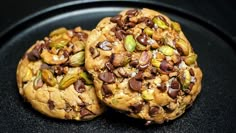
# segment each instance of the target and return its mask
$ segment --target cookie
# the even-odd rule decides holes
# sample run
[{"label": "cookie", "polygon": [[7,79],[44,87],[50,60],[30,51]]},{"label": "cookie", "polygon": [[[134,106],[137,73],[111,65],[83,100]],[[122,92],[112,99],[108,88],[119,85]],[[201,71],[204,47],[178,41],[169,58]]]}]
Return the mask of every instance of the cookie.
[{"label": "cookie", "polygon": [[94,30],[89,35],[85,51],[85,65],[88,72],[92,74],[97,95],[105,104],[126,114],[132,117],[146,120],[147,124],[154,123],[162,123],[169,120],[172,120],[182,115],[189,106],[191,106],[201,89],[202,72],[197,63],[197,55],[193,50],[189,42],[182,31],[178,23],[171,20],[166,16],[156,11],[143,8],[145,9],[132,9],[122,11],[119,15],[102,19]]},{"label": "cookie", "polygon": [[59,28],[55,30],[50,33],[49,37],[45,37],[44,40],[40,40],[35,43],[32,47],[28,49],[24,56],[19,62],[16,75],[17,79],[17,84],[19,89],[19,93],[31,104],[33,108],[45,115],[55,118],[63,119],[84,120],[88,120],[94,118],[104,112],[104,106],[100,102],[96,96],[91,76],[86,72],[84,65],[84,51],[88,35],[90,31],[83,30],[79,27],[72,30],[68,30],[65,28]]}]

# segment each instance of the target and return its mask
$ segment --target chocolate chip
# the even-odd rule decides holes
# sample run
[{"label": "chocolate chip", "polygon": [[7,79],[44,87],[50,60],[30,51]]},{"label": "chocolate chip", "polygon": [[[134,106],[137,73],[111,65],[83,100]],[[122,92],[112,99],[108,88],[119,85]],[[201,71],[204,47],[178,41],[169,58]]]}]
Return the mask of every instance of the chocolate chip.
[{"label": "chocolate chip", "polygon": [[163,92],[166,91],[167,88],[165,83],[161,83],[161,86],[157,87],[159,90]]},{"label": "chocolate chip", "polygon": [[82,108],[80,108],[80,114],[81,118],[86,117],[84,116],[94,115],[94,113],[93,113],[89,110],[84,107]]},{"label": "chocolate chip", "polygon": [[134,28],[136,24],[132,22],[129,22],[125,24],[125,28],[126,27],[125,29],[133,28],[133,26]]},{"label": "chocolate chip", "polygon": [[131,9],[133,10],[128,10],[126,13],[126,15],[131,16],[135,16],[138,12],[138,10],[136,9]]},{"label": "chocolate chip", "polygon": [[120,39],[118,40],[123,40],[125,37],[126,32],[123,30],[117,30],[115,33],[116,38]]},{"label": "chocolate chip", "polygon": [[142,110],[143,104],[138,103],[133,105],[132,105],[129,107],[132,111],[134,113],[138,113]]},{"label": "chocolate chip", "polygon": [[167,104],[167,106],[163,106],[163,111],[164,109],[166,113],[170,113],[174,111],[175,110],[170,109],[168,106]]},{"label": "chocolate chip", "polygon": [[135,75],[135,79],[138,80],[143,80],[143,73],[144,72],[140,71]]},{"label": "chocolate chip", "polygon": [[113,73],[109,72],[103,72],[105,73],[100,73],[98,77],[100,77],[98,78],[106,83],[111,83],[115,82],[115,75]]},{"label": "chocolate chip", "polygon": [[194,76],[195,75],[194,72],[192,68],[190,68],[189,71],[191,76]]},{"label": "chocolate chip", "polygon": [[146,45],[150,44],[148,42],[148,36],[146,34],[142,34],[137,37],[137,41],[141,44],[146,46]]},{"label": "chocolate chip", "polygon": [[180,89],[180,84],[177,80],[173,80],[171,83],[171,88],[174,89]]},{"label": "chocolate chip", "polygon": [[79,93],[81,93],[85,91],[85,87],[84,83],[80,80],[76,81],[73,85],[74,85],[74,89]]},{"label": "chocolate chip", "polygon": [[117,20],[117,25],[122,28],[123,28],[125,24],[124,23],[121,19],[119,20]]},{"label": "chocolate chip", "polygon": [[160,69],[164,71],[165,72],[171,72],[173,70],[173,66],[166,61],[167,60],[162,60],[160,67]]},{"label": "chocolate chip", "polygon": [[79,32],[77,33],[76,33],[78,38],[79,38],[80,41],[86,41],[88,37],[88,34],[84,32]]},{"label": "chocolate chip", "polygon": [[135,79],[136,78],[131,78],[129,81],[129,87],[134,91],[138,91],[139,92],[141,90],[142,86],[142,82]]},{"label": "chocolate chip", "polygon": [[53,110],[55,108],[54,101],[53,101],[49,99],[47,103],[48,103],[48,106],[50,110]]},{"label": "chocolate chip", "polygon": [[101,42],[100,41],[97,45],[97,47],[105,51],[110,51],[112,49],[112,45],[109,41],[105,40],[106,41]]},{"label": "chocolate chip", "polygon": [[100,55],[99,51],[95,48],[91,47],[90,46],[89,50],[91,54],[93,59],[94,59]]},{"label": "chocolate chip", "polygon": [[109,62],[105,63],[106,68],[110,71],[113,71],[114,69],[113,65]]},{"label": "chocolate chip", "polygon": [[179,90],[180,89],[175,89],[169,88],[168,90],[168,94],[171,98],[175,99],[177,97]]},{"label": "chocolate chip", "polygon": [[31,61],[36,61],[40,59],[40,54],[39,50],[38,50],[34,48],[32,51],[27,54],[28,60]]},{"label": "chocolate chip", "polygon": [[188,89],[191,91],[194,85],[195,84],[191,82],[189,85]]},{"label": "chocolate chip", "polygon": [[151,70],[151,74],[156,75],[157,75],[158,72],[156,67],[152,67]]},{"label": "chocolate chip", "polygon": [[102,91],[104,96],[107,97],[109,97],[114,94],[112,92],[109,88],[108,85],[103,84],[102,87]]},{"label": "chocolate chip", "polygon": [[154,22],[149,18],[147,17],[143,17],[139,19],[138,18],[138,23],[140,23],[144,22],[148,27],[152,28],[154,26]]},{"label": "chocolate chip", "polygon": [[122,20],[121,19],[122,16],[120,15],[118,15],[113,17],[109,20],[112,21],[110,22],[117,23],[118,20]]},{"label": "chocolate chip", "polygon": [[131,66],[135,68],[139,63],[139,61],[137,60],[133,60],[128,64]]},{"label": "chocolate chip", "polygon": [[152,106],[154,107],[150,107],[149,112],[150,117],[151,116],[155,116],[158,112],[159,111],[159,107],[157,106]]}]

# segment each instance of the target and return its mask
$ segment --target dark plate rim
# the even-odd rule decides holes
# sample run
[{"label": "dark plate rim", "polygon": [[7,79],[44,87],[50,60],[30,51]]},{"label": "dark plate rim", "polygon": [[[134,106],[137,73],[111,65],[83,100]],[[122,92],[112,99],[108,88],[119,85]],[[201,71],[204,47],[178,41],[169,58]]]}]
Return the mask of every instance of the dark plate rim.
[{"label": "dark plate rim", "polygon": [[[79,4],[79,5],[83,5],[83,9],[87,8],[91,4],[100,5],[98,6],[107,7],[113,5],[111,6],[116,6],[116,4],[122,7],[120,3],[125,3],[126,8],[127,6],[132,7],[132,5],[135,5],[135,7],[143,7],[143,4],[148,4],[149,6],[150,7],[169,12],[174,12],[174,14],[177,14],[183,17],[198,23],[200,25],[209,30],[213,32],[219,36],[225,41],[236,51],[236,39],[235,39],[227,32],[221,27],[212,22],[205,18],[197,14],[187,10],[160,2],[156,1],[152,1],[148,0],[144,1],[126,0],[121,1],[119,0],[91,0],[89,1],[72,1],[59,4],[40,10],[36,12],[21,19],[7,28],[1,32],[0,33],[0,39],[2,43],[3,44],[16,34],[23,30],[27,28],[29,26],[26,24],[30,24],[36,20],[34,19],[48,17],[47,14],[51,12],[57,12],[62,13],[61,10],[65,8],[69,8]],[[0,44],[0,48],[4,47]]]}]

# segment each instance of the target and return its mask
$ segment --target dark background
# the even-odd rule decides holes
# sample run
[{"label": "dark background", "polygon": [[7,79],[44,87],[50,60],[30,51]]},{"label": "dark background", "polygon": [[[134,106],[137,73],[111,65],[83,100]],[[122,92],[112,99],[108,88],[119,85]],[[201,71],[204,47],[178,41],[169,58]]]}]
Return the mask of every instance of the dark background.
[{"label": "dark background", "polygon": [[[210,22],[217,26],[222,28],[223,29],[235,39],[236,37],[236,0],[151,0],[160,3],[164,3],[170,5],[175,6],[182,10],[186,10],[193,13],[198,15],[206,19]],[[25,17],[40,10],[62,3],[71,1],[73,0],[66,0],[68,1],[62,0],[5,0],[4,2],[2,1],[0,5],[0,32],[2,32],[8,28],[10,26]],[[90,1],[88,0],[80,0],[83,1]],[[140,0],[134,0],[137,1],[142,1]],[[125,0],[120,0],[123,1]]]}]

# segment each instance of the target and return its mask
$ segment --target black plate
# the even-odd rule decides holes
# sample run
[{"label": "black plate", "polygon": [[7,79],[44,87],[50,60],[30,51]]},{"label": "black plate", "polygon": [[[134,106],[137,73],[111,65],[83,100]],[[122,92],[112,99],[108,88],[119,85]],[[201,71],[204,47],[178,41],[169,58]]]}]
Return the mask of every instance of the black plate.
[{"label": "black plate", "polygon": [[[3,34],[0,39],[1,44],[0,51],[0,117],[0,131],[7,132],[28,132],[32,131],[39,132],[136,132],[140,132],[144,131],[149,132],[236,132],[235,124],[236,120],[236,85],[235,81],[236,69],[236,59],[235,48],[236,44],[225,34],[217,28],[209,24],[202,19],[184,12],[179,9],[156,3],[144,2],[137,2],[117,1],[103,2],[99,1],[87,3],[78,1],[53,7],[32,15],[18,23]],[[84,122],[68,121],[48,118],[33,110],[30,105],[23,100],[18,93],[15,76],[16,67],[19,60],[27,49],[38,39],[42,39],[45,36],[53,29],[63,26],[70,28],[80,25],[84,28],[91,29],[95,27],[97,22],[102,18],[106,16],[112,16],[121,10],[130,7],[140,8],[145,7],[161,11],[172,19],[181,23],[184,32],[198,55],[198,60],[199,64],[202,69],[204,74],[202,91],[192,107],[182,116],[176,120],[160,125],[152,125],[146,128],[143,121],[129,118],[121,114],[109,109],[105,114],[91,121]]]}]

